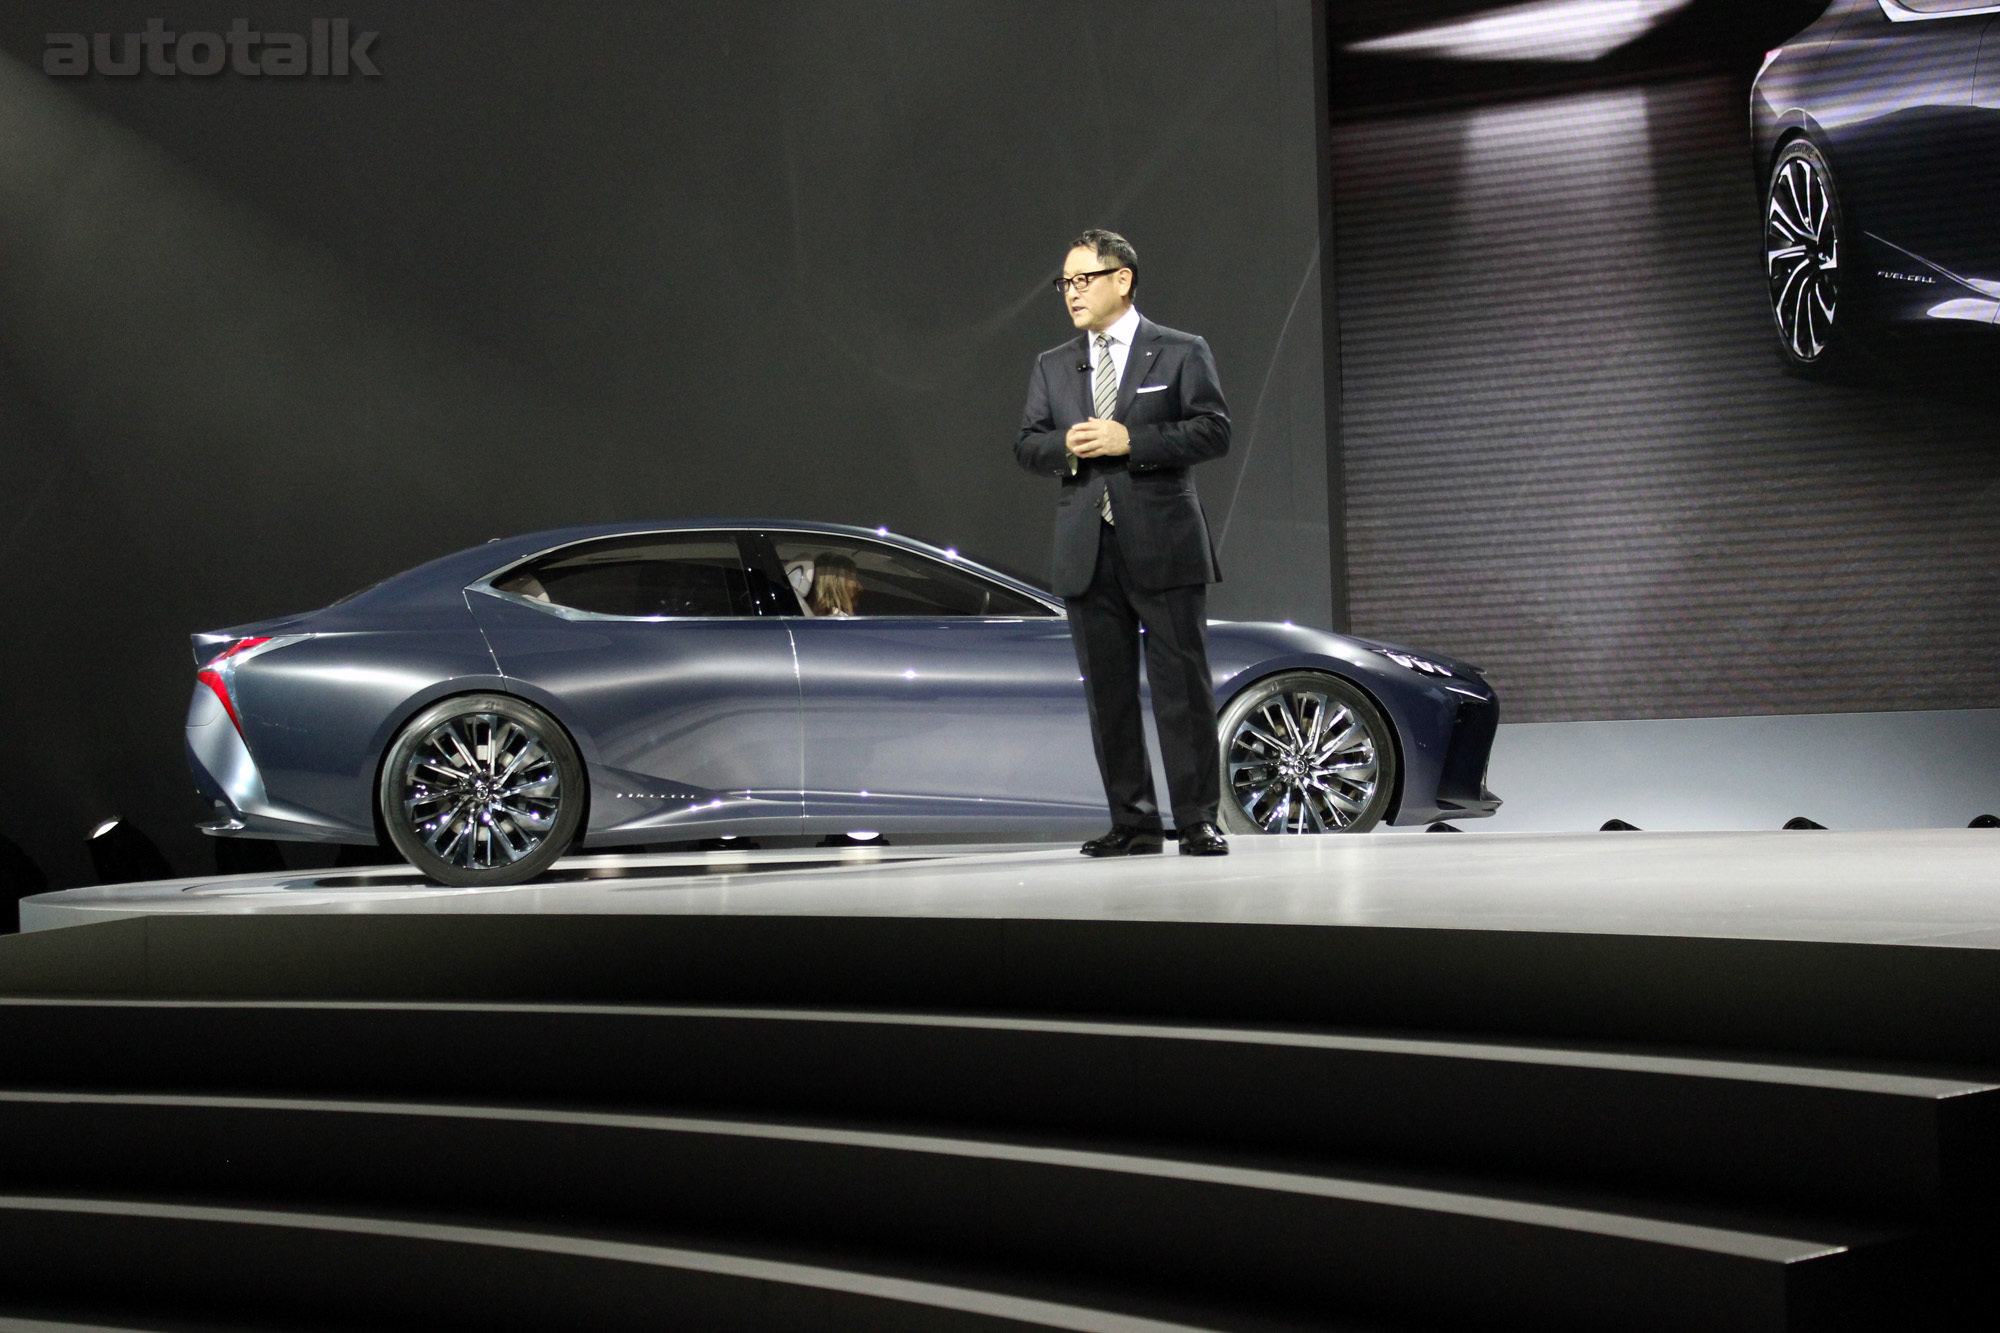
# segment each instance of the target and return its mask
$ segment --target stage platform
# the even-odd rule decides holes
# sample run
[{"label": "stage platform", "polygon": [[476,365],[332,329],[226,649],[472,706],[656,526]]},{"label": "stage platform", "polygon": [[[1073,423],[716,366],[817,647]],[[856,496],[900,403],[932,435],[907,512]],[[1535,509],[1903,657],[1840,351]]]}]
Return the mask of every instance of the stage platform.
[{"label": "stage platform", "polygon": [[24,899],[21,925],[26,932],[150,915],[351,914],[743,915],[1080,920],[1429,928],[2000,948],[2000,830],[1938,830],[1406,835],[1309,838],[1235,838],[1228,858],[1146,857],[1090,861],[1072,843],[724,851],[569,858],[538,883],[495,890],[442,889],[404,866],[196,878],[67,890]]},{"label": "stage platform", "polygon": [[2000,831],[1394,835],[1236,841],[1231,857],[1086,861],[1071,844],[766,850],[571,858],[539,884],[494,891],[445,890],[394,867],[85,888],[25,900],[26,933],[0,942],[0,1285],[79,1319],[101,1302],[302,1327],[333,1312],[357,1326],[628,1329],[701,1302],[689,1328],[1083,1330],[1098,1333],[1430,1333],[1504,1328],[1669,1333],[1988,1327],[2000,1196]]},{"label": "stage platform", "polygon": [[1083,859],[1072,844],[762,850],[569,858],[535,884],[489,891],[439,888],[404,867],[204,878],[70,890],[27,898],[0,989],[19,994],[281,999],[767,1005],[1145,1018],[1475,1033],[1798,1053],[2000,1070],[2000,830],[1804,831],[1774,832],[1412,835],[1236,840],[1228,858]]}]

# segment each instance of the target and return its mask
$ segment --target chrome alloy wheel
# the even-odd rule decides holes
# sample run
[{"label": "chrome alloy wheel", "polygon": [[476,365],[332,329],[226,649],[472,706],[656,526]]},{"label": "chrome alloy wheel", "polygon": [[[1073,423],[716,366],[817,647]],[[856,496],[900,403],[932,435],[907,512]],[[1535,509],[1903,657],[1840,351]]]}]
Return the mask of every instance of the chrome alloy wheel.
[{"label": "chrome alloy wheel", "polygon": [[1799,363],[1818,362],[1832,342],[1838,300],[1841,259],[1840,211],[1818,153],[1803,146],[1788,150],[1773,175],[1767,201],[1766,224],[1767,273],[1774,317],[1787,352]]},{"label": "chrome alloy wheel", "polygon": [[530,856],[548,840],[560,817],[564,791],[560,764],[540,735],[522,721],[496,712],[474,712],[449,718],[418,737],[402,766],[399,810],[405,825],[432,856],[449,866],[476,871],[511,866]]},{"label": "chrome alloy wheel", "polygon": [[1327,833],[1370,827],[1380,815],[1383,766],[1374,729],[1353,703],[1342,699],[1326,679],[1293,677],[1241,711],[1232,707],[1225,724],[1223,765],[1229,795],[1249,823],[1265,833]]}]

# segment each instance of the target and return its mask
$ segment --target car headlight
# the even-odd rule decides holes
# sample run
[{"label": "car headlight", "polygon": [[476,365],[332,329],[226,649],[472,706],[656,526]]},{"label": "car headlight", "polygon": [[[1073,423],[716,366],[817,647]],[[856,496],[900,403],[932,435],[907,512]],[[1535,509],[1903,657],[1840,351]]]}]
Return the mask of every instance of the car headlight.
[{"label": "car headlight", "polygon": [[1406,669],[1426,674],[1449,678],[1453,676],[1453,671],[1442,665],[1404,652],[1383,650],[1383,655]]}]

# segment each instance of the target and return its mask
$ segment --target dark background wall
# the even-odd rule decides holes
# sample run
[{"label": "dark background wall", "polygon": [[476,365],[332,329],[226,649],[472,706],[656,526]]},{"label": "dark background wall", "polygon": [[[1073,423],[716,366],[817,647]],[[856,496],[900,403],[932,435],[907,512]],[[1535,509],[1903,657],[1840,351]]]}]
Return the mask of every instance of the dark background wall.
[{"label": "dark background wall", "polygon": [[326,7],[270,3],[76,4],[14,0],[0,17],[0,549],[8,585],[0,680],[9,761],[0,770],[1,826],[65,883],[85,880],[84,832],[110,813],[140,823],[187,873],[207,865],[179,752],[193,632],[317,604],[423,559],[506,532],[605,518],[752,512],[884,524],[1037,570],[1044,565],[1053,495],[1014,467],[1009,448],[1031,355],[1070,333],[1048,283],[1076,229],[1105,224],[1131,235],[1143,255],[1142,310],[1212,340],[1237,421],[1235,451],[1199,478],[1229,577],[1212,603],[1221,615],[1331,619],[1312,7],[1307,0],[1028,0],[428,5],[352,4],[355,29],[377,29],[380,79],[50,78],[40,71],[45,32],[137,30],[156,15],[178,30],[222,30],[240,13],[261,29],[302,30]]}]

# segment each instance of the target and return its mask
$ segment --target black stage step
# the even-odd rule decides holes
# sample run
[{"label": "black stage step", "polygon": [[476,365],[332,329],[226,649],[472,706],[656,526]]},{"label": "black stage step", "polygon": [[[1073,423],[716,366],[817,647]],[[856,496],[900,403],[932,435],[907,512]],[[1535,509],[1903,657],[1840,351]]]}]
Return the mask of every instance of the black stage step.
[{"label": "black stage step", "polygon": [[214,1092],[432,1099],[773,1116],[835,1122],[958,1126],[969,1131],[1361,1160],[1912,1219],[1930,1219],[1976,1209],[1993,1193],[2000,1083],[1866,1062],[1747,1060],[1738,1055],[1343,1032],[956,1015],[726,1008],[365,1002],[91,1001],[0,999],[1,1088]]},{"label": "black stage step", "polygon": [[466,1333],[545,1333],[555,1330],[655,1333],[660,1329],[774,1333],[876,1333],[909,1330],[980,1333],[1416,1333],[1412,1326],[1334,1320],[1310,1323],[1225,1312],[1217,1319],[1161,1319],[1142,1312],[1160,1303],[1147,1295],[856,1262],[844,1257],[720,1247],[684,1238],[495,1223],[478,1219],[370,1214],[148,1199],[0,1196],[0,1285],[46,1300],[135,1302],[188,1319],[192,1310],[229,1323],[117,1323],[114,1328],[462,1330]]},{"label": "black stage step", "polygon": [[490,1106],[12,1092],[0,1100],[0,1143],[22,1145],[0,1160],[10,1194],[138,1192],[153,1199],[215,1198],[267,1207],[298,1200],[368,1215],[446,1205],[519,1228],[546,1217],[722,1239],[736,1244],[847,1245],[952,1264],[998,1263],[1026,1271],[1066,1272],[1146,1286],[1177,1297],[1444,1319],[1504,1318],[1550,1327],[1581,1327],[1619,1310],[1626,1329],[1781,1328],[1787,1302],[1819,1302],[1901,1272],[1905,1259],[1927,1255],[1924,1235],[1861,1222],[1705,1208],[1371,1167],[1343,1170],[1108,1151],[1094,1145],[975,1139],[808,1124]]},{"label": "black stage step", "polygon": [[379,912],[348,914],[155,915],[0,938],[0,994],[241,998],[337,998],[759,1005],[1086,1016],[1524,1035],[1536,1038],[1726,1048],[2000,1068],[2000,949],[1546,932],[1100,920],[688,915],[432,915]]},{"label": "black stage step", "polygon": [[1977,1059],[2000,1021],[1966,1002],[1998,975],[1979,951],[1442,931],[894,919],[317,916],[133,920],[0,940],[0,1304],[0,1310],[132,1309],[185,1319],[331,1320],[366,1327],[623,1327],[1218,1328],[1835,1329],[1976,1312],[1991,1259],[2000,1062]]},{"label": "black stage step", "polygon": [[16,1306],[0,1311],[0,1333],[375,1333],[381,1327],[314,1319],[309,1322],[279,1322],[266,1318],[249,1322],[208,1318],[187,1319],[163,1316],[153,1302],[148,1310],[122,1309],[97,1303],[80,1303],[65,1302],[59,1311],[39,1312],[30,1307]]}]

